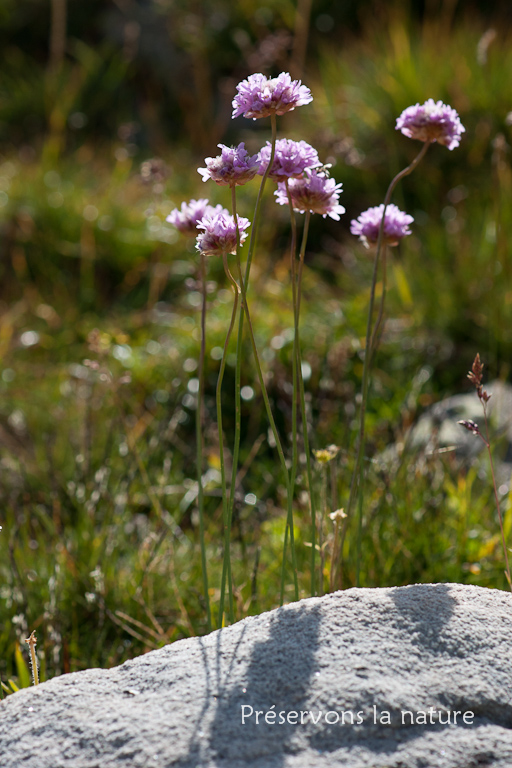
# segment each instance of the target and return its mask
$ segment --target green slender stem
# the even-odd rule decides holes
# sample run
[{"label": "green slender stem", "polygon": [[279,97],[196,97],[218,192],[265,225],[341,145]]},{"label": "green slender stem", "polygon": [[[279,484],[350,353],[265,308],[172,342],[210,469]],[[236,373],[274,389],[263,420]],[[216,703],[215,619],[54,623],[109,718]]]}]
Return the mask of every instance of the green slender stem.
[{"label": "green slender stem", "polygon": [[[231,479],[228,514],[230,530],[233,517],[238,468],[241,428],[241,368],[244,324],[244,312],[241,311],[239,317],[236,352],[235,385],[235,434],[233,450]],[[248,256],[245,269],[244,282],[247,291],[249,281],[250,269],[254,250],[264,188],[274,160],[277,132],[275,115],[271,115],[271,126],[272,134],[270,162],[262,178],[256,202],[248,250]],[[236,198],[232,187],[232,202],[236,225],[238,230],[238,221],[236,217]],[[224,594],[226,574],[223,569],[221,588],[221,595]],[[237,241],[239,248],[239,237]]]},{"label": "green slender stem", "polygon": [[[329,580],[329,589],[332,593],[334,589],[334,583],[336,568],[336,562],[334,558],[337,556],[340,530],[340,519],[335,519],[335,526],[334,541],[332,550],[330,571]],[[334,458],[330,463],[331,495],[331,508],[333,512],[337,511],[339,506],[338,501],[338,490],[336,464],[336,460]]]},{"label": "green slender stem", "polygon": [[229,604],[230,620],[234,623],[234,617],[231,572],[229,537],[229,509],[225,467],[224,456],[222,420],[222,407],[221,398],[222,384],[226,363],[228,347],[235,321],[238,307],[238,301],[239,289],[229,270],[227,262],[227,254],[223,253],[224,269],[235,291],[235,297],[231,319],[226,338],[218,377],[216,395],[219,448],[222,490],[224,545],[224,554],[221,593],[219,611],[219,627],[222,627],[225,596],[225,580],[227,575],[228,582]]},{"label": "green slender stem", "polygon": [[376,351],[380,341],[380,334],[381,324],[383,319],[386,293],[387,283],[386,254],[386,244],[384,244],[382,250],[382,290],[377,319],[374,327],[370,344],[370,352],[371,356],[369,364],[370,368],[373,361],[373,357]]},{"label": "green slender stem", "polygon": [[[269,422],[274,438],[279,457],[285,478],[287,495],[290,493],[290,481],[286,461],[270,404],[260,362],[254,335],[253,327],[247,302],[245,287],[242,278],[242,274],[240,260],[237,254],[237,266],[242,298],[242,305],[246,316],[253,353],[259,381]],[[298,591],[296,586],[296,599],[298,599]]]},{"label": "green slender stem", "polygon": [[311,595],[315,597],[316,591],[315,575],[316,563],[316,506],[314,497],[310,451],[305,398],[305,392],[302,368],[300,337],[300,312],[302,279],[306,247],[311,214],[306,211],[299,261],[297,288],[297,305],[295,335],[297,343],[297,373],[299,388],[299,398],[303,431],[304,450],[306,457],[306,466],[311,516]]},{"label": "green slender stem", "polygon": [[200,263],[200,273],[202,300],[201,317],[201,339],[198,369],[198,390],[196,414],[196,456],[197,472],[199,524],[203,585],[207,615],[207,629],[209,633],[212,629],[211,618],[211,611],[208,587],[208,577],[206,561],[205,535],[204,524],[204,496],[202,475],[203,471],[203,442],[204,420],[204,369],[206,334],[206,313],[207,305],[206,282],[206,256],[201,252]]},{"label": "green slender stem", "polygon": [[325,524],[325,520],[327,504],[327,462],[322,467],[322,480],[321,503],[321,515],[319,529],[320,570],[319,575],[319,594],[321,597],[324,593],[324,572],[325,556],[323,536]]},{"label": "green slender stem", "polygon": [[[298,449],[297,444],[297,287],[296,258],[297,227],[287,178],[285,179],[291,222],[291,244],[290,248],[292,292],[292,300],[294,319],[294,332],[292,362],[292,379],[293,383],[292,396],[292,464],[290,478],[290,486],[287,501],[287,520],[283,548],[281,582],[280,605],[284,603],[284,590],[286,567],[286,558],[288,531],[290,532],[290,540],[292,552],[292,562],[296,563],[296,557],[294,535],[293,508],[293,502],[298,461],[297,460]],[[296,595],[298,595],[298,580],[296,564],[294,566],[294,578]]]},{"label": "green slender stem", "polygon": [[[353,472],[347,509],[347,516],[350,518],[352,508],[358,483],[360,488],[359,519],[358,527],[362,532],[363,492],[364,470],[365,420],[368,395],[370,366],[372,354],[371,344],[375,295],[380,256],[384,240],[384,228],[386,211],[391,199],[392,193],[400,180],[411,173],[417,166],[424,156],[431,142],[425,142],[421,150],[412,163],[396,175],[390,183],[385,197],[382,218],[380,223],[374,265],[371,287],[366,334],[362,384],[361,395],[360,422],[355,465]],[[359,586],[359,571],[361,538],[358,534],[356,576],[356,586]]]}]

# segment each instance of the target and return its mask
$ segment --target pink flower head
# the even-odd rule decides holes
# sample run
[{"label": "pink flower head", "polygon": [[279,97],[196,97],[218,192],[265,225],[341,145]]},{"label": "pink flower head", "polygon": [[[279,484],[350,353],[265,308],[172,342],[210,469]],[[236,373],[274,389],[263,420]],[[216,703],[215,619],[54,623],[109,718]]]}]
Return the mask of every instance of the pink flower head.
[{"label": "pink flower head", "polygon": [[232,118],[238,117],[242,113],[244,117],[253,119],[270,116],[271,114],[282,115],[295,109],[296,107],[310,103],[313,99],[310,90],[299,81],[292,80],[290,74],[282,72],[278,77],[271,79],[260,73],[254,73],[237,85],[237,93],[232,103],[233,109]]},{"label": "pink flower head", "polygon": [[[196,248],[205,255],[222,255],[225,253],[236,253],[237,239],[235,222],[234,217],[226,212],[207,214],[199,221],[197,227],[200,231],[197,237]],[[240,240],[240,244],[243,244],[247,236],[246,230],[250,225],[249,220],[237,215]]]},{"label": "pink flower head", "polygon": [[208,199],[200,199],[198,200],[192,199],[189,203],[183,202],[180,209],[176,208],[167,216],[166,221],[173,225],[182,234],[197,235],[197,223],[207,212],[211,215],[215,213],[227,212],[220,204],[214,207],[210,205]]},{"label": "pink flower head", "polygon": [[[394,204],[389,204],[386,208],[383,236],[385,243],[391,246],[396,246],[403,237],[412,234],[409,225],[414,221],[413,217],[403,212]],[[379,206],[370,208],[361,214],[358,218],[351,221],[351,233],[358,236],[367,247],[377,243],[379,230],[384,212],[384,204]]]},{"label": "pink flower head", "polygon": [[[268,177],[274,181],[279,182],[286,178],[299,177],[304,173],[305,169],[320,165],[317,150],[304,141],[295,141],[287,139],[281,139],[276,142],[274,161]],[[267,168],[271,154],[271,142],[267,141],[267,145],[260,150],[258,157],[260,164],[258,174],[263,175]]]},{"label": "pink flower head", "polygon": [[250,156],[245,149],[245,145],[242,141],[236,148],[230,147],[220,144],[218,146],[221,150],[221,155],[214,158],[205,158],[206,168],[199,168],[198,171],[202,176],[204,181],[210,179],[214,180],[217,184],[231,186],[244,184],[251,180],[256,174],[259,167],[258,155]]},{"label": "pink flower head", "polygon": [[435,102],[431,97],[422,105],[417,104],[404,110],[396,122],[396,129],[401,131],[405,136],[422,141],[438,142],[451,150],[459,145],[461,136],[465,129],[461,123],[457,111],[441,101]]},{"label": "pink flower head", "polygon": [[[302,213],[308,212],[321,214],[324,218],[328,216],[335,220],[340,220],[340,214],[345,213],[345,208],[338,204],[342,183],[336,184],[334,179],[330,178],[324,169],[306,169],[302,178],[291,178],[288,183],[293,209]],[[275,194],[277,203],[281,205],[288,205],[288,196],[285,183],[281,181]]]}]

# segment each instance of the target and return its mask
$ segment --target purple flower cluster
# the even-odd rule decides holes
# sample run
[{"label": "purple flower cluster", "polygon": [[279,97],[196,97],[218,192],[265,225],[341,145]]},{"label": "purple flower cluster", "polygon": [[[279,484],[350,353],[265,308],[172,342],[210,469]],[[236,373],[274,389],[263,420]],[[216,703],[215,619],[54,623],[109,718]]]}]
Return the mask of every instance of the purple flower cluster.
[{"label": "purple flower cluster", "polygon": [[173,225],[177,230],[183,234],[190,235],[197,235],[197,223],[207,214],[212,215],[223,212],[228,213],[221,205],[213,206],[209,205],[208,199],[200,199],[198,200],[192,199],[189,203],[183,202],[180,209],[176,208],[167,216],[166,221]]},{"label": "purple flower cluster", "polygon": [[246,151],[244,142],[242,142],[236,147],[228,147],[222,144],[217,145],[221,150],[221,154],[214,158],[205,158],[206,168],[199,168],[198,171],[202,176],[204,181],[211,179],[220,185],[230,186],[243,185],[252,179],[258,171],[259,165],[258,155],[250,156]]},{"label": "purple flower cluster", "polygon": [[[370,208],[364,212],[356,219],[351,221],[351,233],[358,236],[368,246],[377,243],[379,230],[384,212],[384,204]],[[392,246],[398,245],[399,241],[404,237],[412,233],[408,226],[414,221],[413,217],[403,212],[394,204],[389,204],[386,209],[383,235],[385,243]]]},{"label": "purple flower cluster", "polygon": [[416,104],[404,110],[396,122],[396,129],[401,131],[405,136],[422,141],[438,142],[451,150],[459,145],[461,136],[465,129],[461,122],[456,110],[440,101],[436,102],[432,99],[428,99],[423,105]]},{"label": "purple flower cluster", "polygon": [[[237,239],[236,226],[234,217],[226,212],[207,214],[198,222],[197,229],[204,230],[197,235],[196,248],[205,255],[215,255],[232,254],[236,253]],[[249,220],[237,215],[240,240],[240,245],[244,242],[247,236],[246,230],[250,225]]]},{"label": "purple flower cluster", "polygon": [[[276,182],[283,181],[284,178],[299,177],[304,173],[305,169],[320,165],[317,150],[304,141],[295,141],[285,138],[276,141],[274,160],[272,167],[268,177]],[[258,157],[260,165],[258,171],[259,175],[263,175],[267,168],[270,160],[271,152],[271,142],[267,141],[267,145],[260,150]]]},{"label": "purple flower cluster", "polygon": [[[321,214],[324,218],[328,216],[335,220],[340,220],[340,214],[345,213],[345,208],[339,204],[339,196],[342,184],[336,184],[334,179],[330,178],[324,169],[311,169],[307,168],[301,178],[291,178],[288,183],[288,187],[292,203],[293,209],[302,213],[308,212]],[[288,205],[288,196],[285,182],[280,182],[275,193],[277,203],[281,205]]]},{"label": "purple flower cluster", "polygon": [[313,99],[310,90],[299,81],[292,80],[290,74],[282,72],[278,77],[271,79],[260,73],[254,73],[237,85],[237,93],[232,102],[233,109],[232,118],[242,115],[247,118],[260,118],[270,116],[271,114],[282,115],[295,109],[296,107],[310,103]]}]

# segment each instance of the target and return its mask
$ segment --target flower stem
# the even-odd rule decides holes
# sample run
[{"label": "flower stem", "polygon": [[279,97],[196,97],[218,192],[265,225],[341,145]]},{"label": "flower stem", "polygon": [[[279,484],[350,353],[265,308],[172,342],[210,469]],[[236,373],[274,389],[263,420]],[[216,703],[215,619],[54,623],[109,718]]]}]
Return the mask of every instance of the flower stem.
[{"label": "flower stem", "polygon": [[295,332],[297,356],[297,374],[299,389],[299,395],[304,445],[304,451],[306,458],[306,468],[311,516],[311,595],[315,597],[316,591],[315,573],[316,565],[316,506],[314,496],[311,461],[306,408],[304,381],[302,371],[300,336],[300,310],[302,294],[301,289],[306,247],[310,223],[311,213],[306,211],[299,260],[297,287],[297,306]]},{"label": "flower stem", "polygon": [[384,244],[382,248],[382,290],[377,319],[375,323],[370,344],[370,350],[371,358],[369,362],[370,367],[373,360],[373,357],[377,349],[380,340],[380,336],[379,334],[384,313],[384,309],[386,293],[387,283],[386,254],[386,244]]},{"label": "flower stem", "polygon": [[[242,306],[246,316],[255,364],[268,418],[285,478],[287,497],[289,497],[290,492],[290,480],[283,450],[270,404],[260,362],[254,335],[253,327],[247,302],[245,286],[243,282],[239,256],[237,253],[237,266],[242,298]],[[295,577],[295,599],[298,600],[298,582]],[[296,563],[293,561],[294,574],[296,574]],[[292,547],[292,558],[294,554],[294,550]]]},{"label": "flower stem", "polygon": [[[241,427],[241,369],[244,322],[244,314],[242,310],[239,315],[236,354],[235,381],[235,432],[232,462],[232,469],[228,512],[229,524],[230,531],[233,516],[237,481]],[[248,249],[248,255],[245,270],[244,280],[246,291],[248,286],[251,266],[260,214],[262,197],[266,182],[273,163],[277,133],[276,115],[272,114],[271,119],[272,140],[270,162],[262,178],[256,202]],[[236,199],[234,186],[232,189],[232,210],[238,233],[238,221],[236,215]],[[221,595],[224,594],[226,574],[223,569],[221,589]],[[237,247],[239,247],[239,237],[237,233]]]},{"label": "flower stem", "polygon": [[219,628],[222,627],[224,610],[225,592],[225,582],[228,578],[229,610],[230,621],[234,623],[234,612],[232,586],[229,535],[230,531],[229,520],[229,504],[226,479],[223,440],[221,392],[229,343],[236,317],[238,306],[239,287],[230,272],[227,261],[227,254],[223,253],[223,261],[225,272],[235,291],[235,297],[231,319],[226,338],[218,377],[216,395],[217,416],[222,492],[223,516],[224,544],[224,553],[219,612]]},{"label": "flower stem", "polygon": [[[280,603],[282,605],[284,601],[284,589],[286,566],[286,558],[288,531],[290,532],[290,539],[292,555],[292,562],[296,563],[293,515],[293,504],[297,467],[297,455],[298,451],[297,440],[297,318],[297,289],[296,256],[297,227],[287,178],[285,179],[291,222],[291,242],[290,249],[291,265],[292,299],[294,318],[294,332],[292,362],[292,379],[293,383],[292,396],[292,463],[288,496],[287,501],[287,520],[283,545]],[[296,594],[298,594],[297,571],[295,564],[294,569],[294,577]]]},{"label": "flower stem", "polygon": [[203,585],[207,616],[207,631],[210,632],[212,628],[211,621],[211,612],[208,588],[208,578],[206,560],[204,521],[204,496],[202,475],[203,471],[203,441],[204,419],[204,367],[205,353],[207,296],[206,291],[206,256],[201,252],[200,263],[200,275],[202,299],[201,320],[201,340],[198,371],[198,390],[196,414],[196,456],[197,472],[199,524]]},{"label": "flower stem", "polygon": [[384,201],[384,207],[379,229],[371,286],[364,354],[363,376],[361,394],[360,420],[355,465],[353,471],[347,508],[347,523],[350,518],[357,488],[359,484],[359,513],[357,547],[356,586],[359,586],[360,578],[360,563],[362,532],[363,491],[364,473],[365,422],[369,383],[369,379],[371,359],[375,350],[372,346],[373,313],[374,309],[376,286],[380,257],[384,241],[384,230],[386,210],[391,200],[391,196],[398,182],[413,171],[422,159],[431,143],[425,142],[421,150],[411,164],[396,175],[389,185]]}]

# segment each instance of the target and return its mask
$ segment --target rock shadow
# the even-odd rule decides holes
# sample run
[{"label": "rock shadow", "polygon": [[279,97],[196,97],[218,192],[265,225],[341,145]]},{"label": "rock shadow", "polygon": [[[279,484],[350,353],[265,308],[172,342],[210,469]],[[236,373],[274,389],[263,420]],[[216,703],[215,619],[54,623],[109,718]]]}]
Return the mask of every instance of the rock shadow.
[{"label": "rock shadow", "polygon": [[[222,688],[218,690],[216,714],[210,726],[209,753],[218,760],[225,760],[230,764],[243,764],[245,760],[264,760],[267,768],[278,768],[283,764],[286,751],[295,751],[293,742],[300,728],[285,719],[290,711],[304,709],[312,676],[315,670],[315,654],[319,641],[320,607],[304,604],[290,609],[280,609],[264,623],[264,615],[254,629],[263,639],[251,644],[247,635],[244,644],[238,644],[238,658],[231,659],[231,673]],[[265,713],[271,711],[277,713],[272,722],[265,721]],[[256,712],[264,713],[257,717]]]}]

